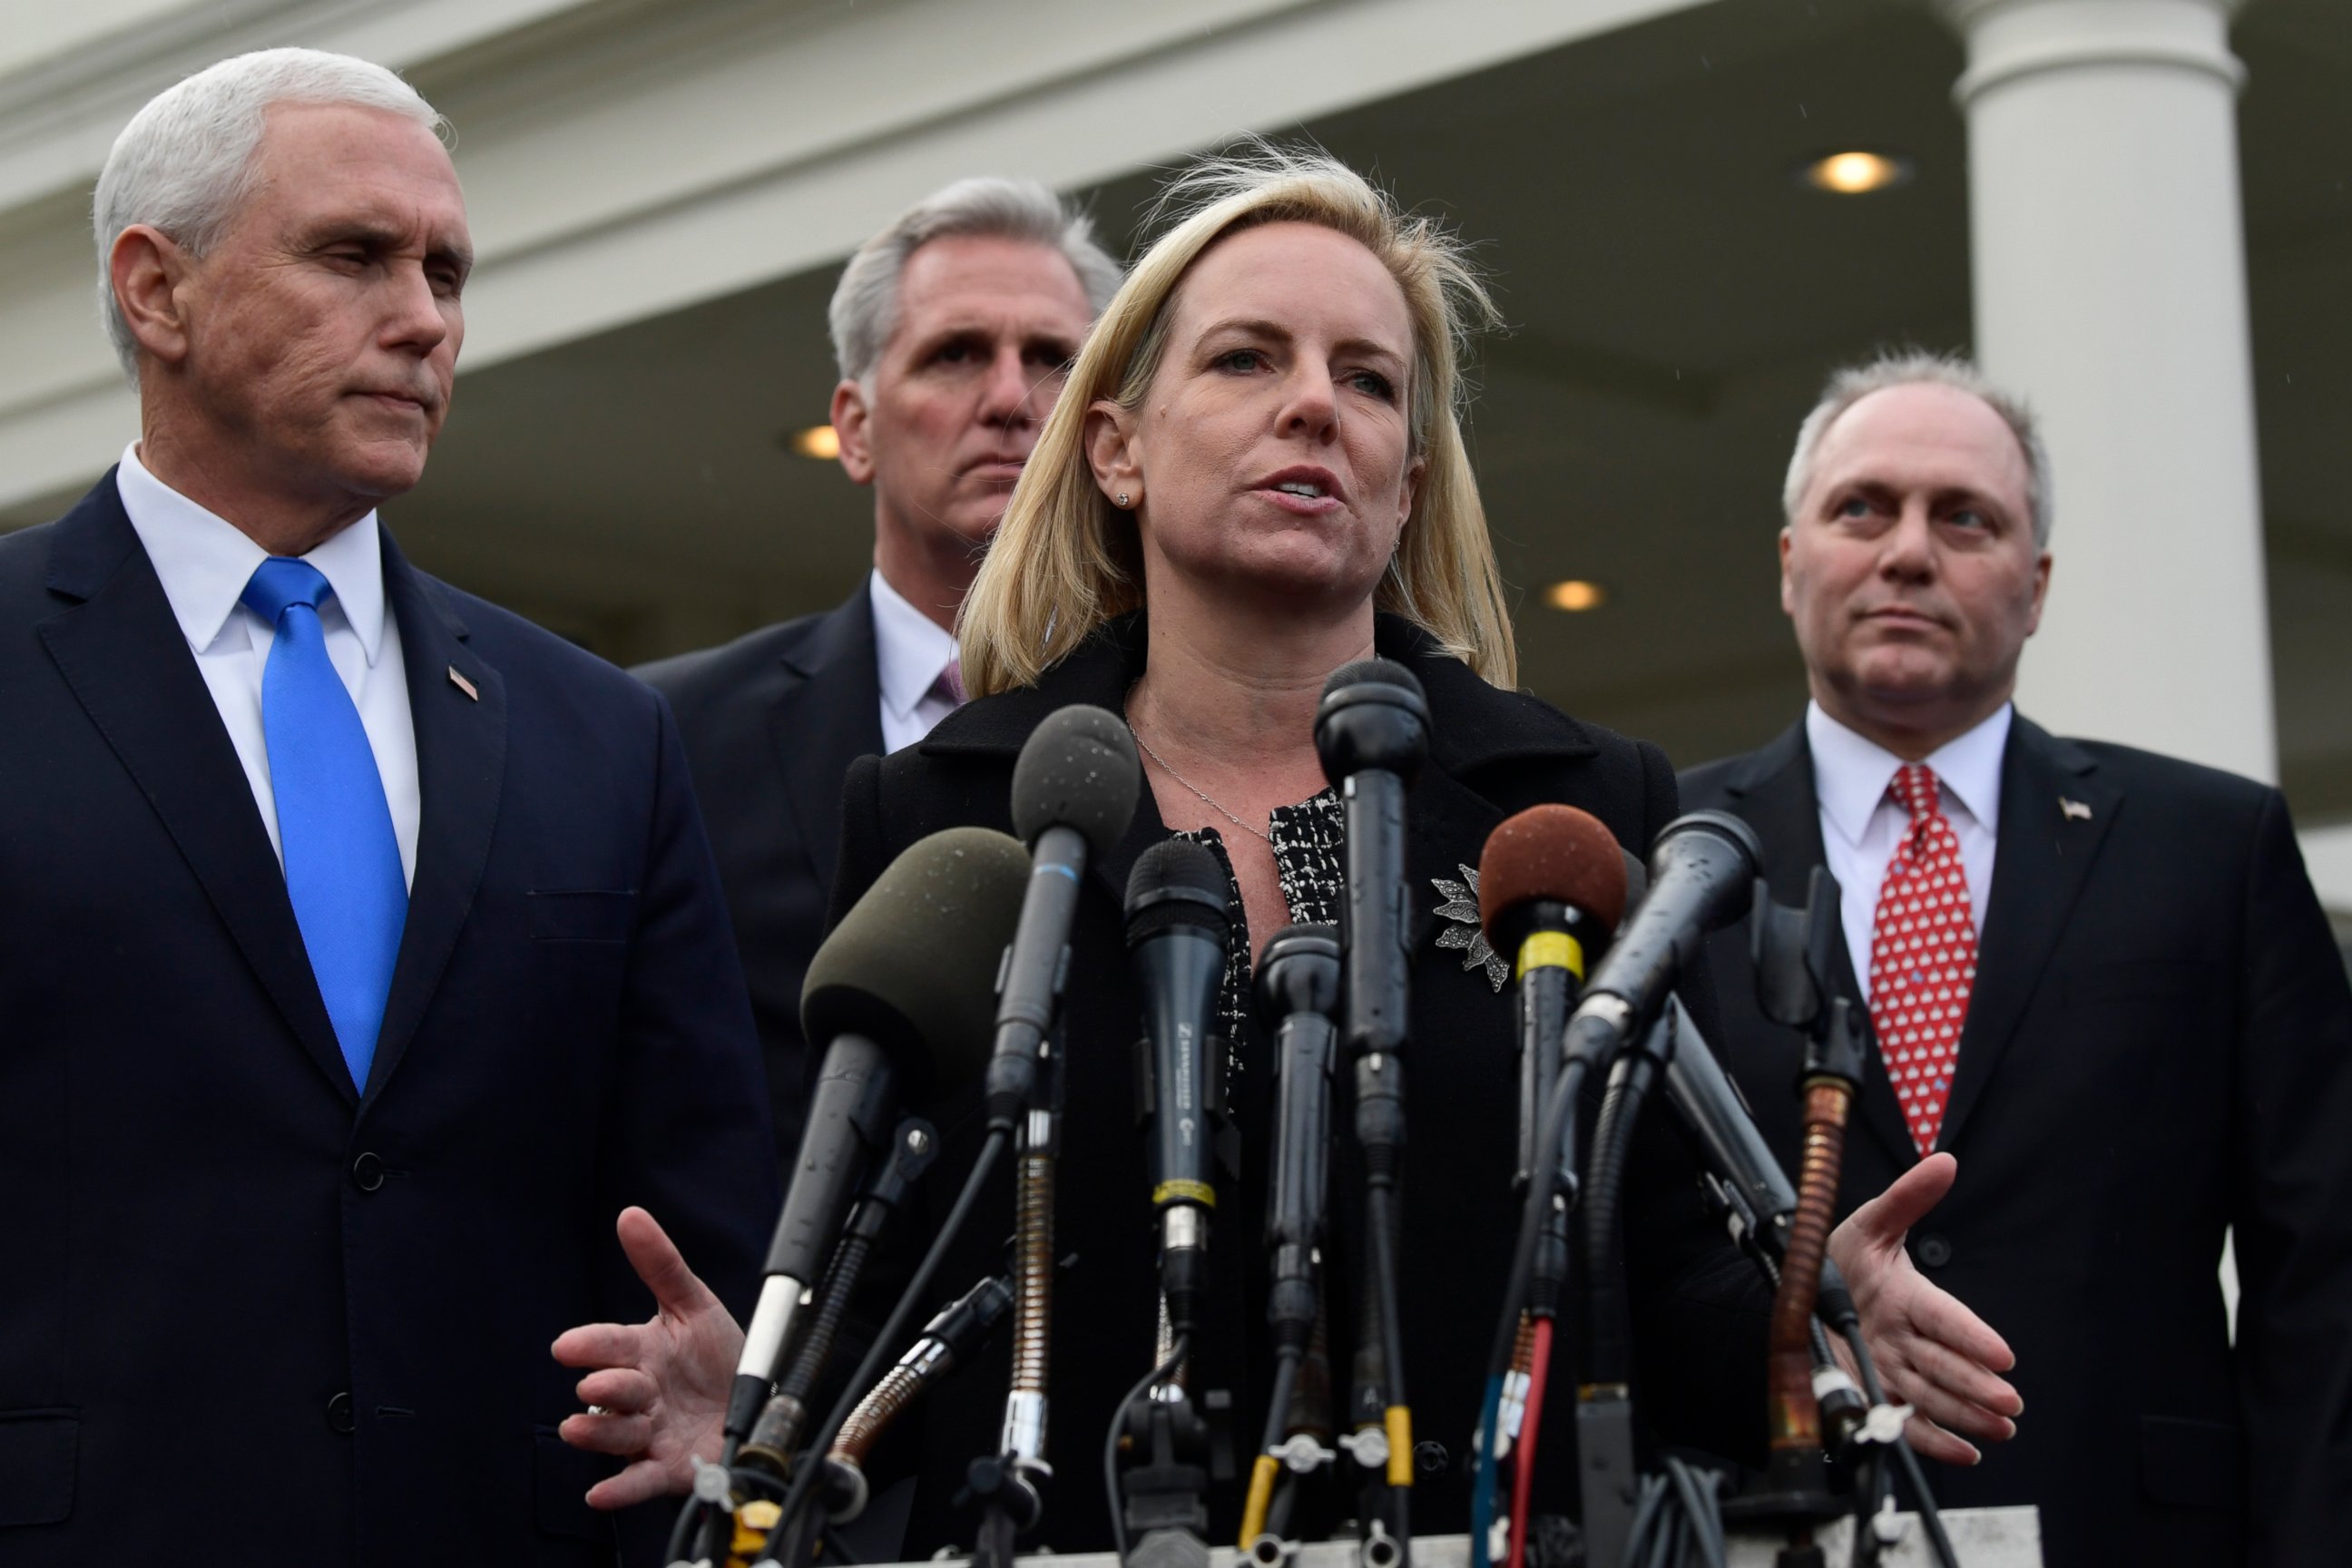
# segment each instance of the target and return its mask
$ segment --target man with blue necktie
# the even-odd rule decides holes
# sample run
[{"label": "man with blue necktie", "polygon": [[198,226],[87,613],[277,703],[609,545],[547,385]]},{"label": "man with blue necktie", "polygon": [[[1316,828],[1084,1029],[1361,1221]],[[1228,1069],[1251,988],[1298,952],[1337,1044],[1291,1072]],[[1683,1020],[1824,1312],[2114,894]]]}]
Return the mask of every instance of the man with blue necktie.
[{"label": "man with blue necktie", "polygon": [[11,742],[0,785],[0,1169],[11,1243],[0,1280],[0,1563],[194,1560],[247,1563],[601,1563],[666,1520],[606,1521],[583,1503],[600,1468],[556,1436],[579,1402],[547,1347],[571,1323],[646,1314],[635,1270],[649,1210],[739,1307],[754,1281],[776,1182],[752,1021],[674,725],[657,696],[552,637],[409,568],[374,510],[416,484],[450,401],[471,252],[462,196],[432,108],[389,71],[344,57],[278,49],[223,62],[158,96],[121,134],[99,181],[94,216],[106,327],[141,395],[141,438],[62,520],[0,539],[0,705]]}]

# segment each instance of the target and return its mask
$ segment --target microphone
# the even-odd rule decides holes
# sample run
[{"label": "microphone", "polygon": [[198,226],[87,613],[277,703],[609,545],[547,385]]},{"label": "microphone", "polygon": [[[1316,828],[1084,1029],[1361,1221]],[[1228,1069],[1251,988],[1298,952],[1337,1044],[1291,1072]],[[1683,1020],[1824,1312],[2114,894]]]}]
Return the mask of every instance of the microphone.
[{"label": "microphone", "polygon": [[1050,715],[1033,732],[1015,763],[1010,805],[1016,833],[1032,848],[1032,859],[1019,920],[999,971],[993,1049],[985,1076],[987,1126],[1012,1132],[1032,1095],[1040,1052],[1054,1021],[1066,972],[1067,937],[1088,856],[1101,858],[1115,847],[1134,815],[1141,772],[1131,734],[1118,716],[1090,705],[1069,705]]},{"label": "microphone", "polygon": [[1171,1332],[1192,1334],[1205,1282],[1208,1216],[1215,1203],[1207,1117],[1208,1044],[1213,1031],[1218,992],[1228,962],[1227,879],[1214,855],[1198,843],[1173,839],[1152,846],[1138,859],[1129,880],[1125,903],[1127,942],[1144,1001],[1153,1204],[1160,1215],[1161,1283]]},{"label": "microphone", "polygon": [[1406,1138],[1402,1052],[1408,1039],[1410,934],[1404,861],[1405,792],[1428,752],[1431,720],[1420,681],[1401,664],[1375,658],[1344,666],[1327,679],[1315,722],[1314,740],[1326,776],[1342,795],[1345,826],[1345,885],[1340,923],[1344,996],[1341,1037],[1355,1063],[1353,1129],[1365,1170],[1368,1306],[1352,1403],[1360,1416],[1370,1415],[1377,1393],[1387,1450],[1383,1478],[1388,1494],[1365,1517],[1368,1540],[1384,1528],[1402,1542],[1409,1533],[1406,1502],[1412,1479],[1411,1417],[1405,1394],[1398,1302],[1400,1222],[1397,1184]]},{"label": "microphone", "polygon": [[1301,1364],[1310,1346],[1318,1313],[1315,1255],[1323,1229],[1327,1186],[1331,1064],[1337,1032],[1331,1016],[1339,1000],[1343,958],[1337,932],[1327,925],[1286,926],[1265,946],[1257,973],[1257,1013],[1274,1033],[1278,1078],[1266,1236],[1272,1260],[1267,1317],[1277,1344],[1276,1379],[1246,1494],[1241,1540],[1254,1542],[1265,1525],[1280,1468],[1276,1454],[1287,1433]]},{"label": "microphone", "polygon": [[1318,1314],[1313,1257],[1322,1233],[1327,1195],[1330,1079],[1336,1030],[1331,1017],[1339,999],[1342,952],[1333,927],[1311,924],[1288,926],[1275,935],[1263,954],[1256,988],[1259,1015],[1274,1030],[1278,1076],[1276,1131],[1271,1165],[1267,1241],[1273,1254],[1268,1316],[1280,1344],[1305,1352]]},{"label": "microphone", "polygon": [[1651,851],[1648,891],[1626,920],[1606,958],[1596,967],[1570,1024],[1570,1049],[1591,1049],[1604,1066],[1652,1023],[1675,981],[1694,956],[1706,935],[1746,913],[1762,862],[1762,850],[1751,826],[1733,815],[1700,810],[1677,818],[1661,831]]},{"label": "microphone", "polygon": [[[1626,903],[1625,854],[1610,830],[1591,814],[1571,806],[1550,803],[1521,811],[1495,828],[1482,852],[1477,880],[1482,926],[1493,951],[1512,960],[1519,1048],[1518,1142],[1515,1187],[1524,1194],[1536,1184],[1541,1117],[1560,1072],[1560,1037],[1590,967],[1607,948]],[[1538,1317],[1554,1315],[1567,1264],[1566,1215],[1557,1212],[1548,1216],[1530,1277],[1530,1308]]]},{"label": "microphone", "polygon": [[1314,740],[1327,779],[1342,793],[1345,816],[1345,892],[1340,935],[1347,957],[1344,1040],[1352,1056],[1396,1052],[1406,1043],[1409,932],[1404,870],[1404,795],[1427,752],[1430,717],[1419,679],[1401,664],[1377,658],[1344,666],[1327,679],[1315,722]]},{"label": "microphone", "polygon": [[[1795,1189],[1755,1122],[1751,1109],[1678,1000],[1669,999],[1678,1044],[1665,1068],[1667,1100],[1712,1174],[1713,1188],[1732,1218],[1737,1240],[1762,1250],[1775,1272],[1784,1253],[1797,1202]],[[1852,1297],[1834,1261],[1824,1259],[1820,1300],[1822,1314],[1838,1327],[1859,1320]],[[1648,869],[1629,852],[1621,852],[1630,902],[1638,905],[1647,893]]]},{"label": "microphone", "polygon": [[748,1434],[781,1363],[801,1300],[819,1277],[863,1173],[889,1142],[899,1098],[919,1101],[954,1091],[971,1081],[982,1066],[998,960],[1022,906],[1029,860],[1014,839],[990,830],[962,826],[932,835],[911,846],[888,867],[831,932],[812,960],[802,993],[806,1037],[828,1042],[787,1195],[773,1234],[761,1291],[746,1334],[723,1429],[730,1451]]},{"label": "microphone", "polygon": [[1478,889],[1482,927],[1494,952],[1512,960],[1516,978],[1521,1076],[1517,1184],[1523,1188],[1533,1178],[1538,1116],[1558,1074],[1558,1045],[1570,1008],[1591,964],[1607,947],[1627,903],[1626,855],[1605,826],[1587,812],[1564,805],[1540,805],[1509,817],[1490,834],[1480,858]]}]

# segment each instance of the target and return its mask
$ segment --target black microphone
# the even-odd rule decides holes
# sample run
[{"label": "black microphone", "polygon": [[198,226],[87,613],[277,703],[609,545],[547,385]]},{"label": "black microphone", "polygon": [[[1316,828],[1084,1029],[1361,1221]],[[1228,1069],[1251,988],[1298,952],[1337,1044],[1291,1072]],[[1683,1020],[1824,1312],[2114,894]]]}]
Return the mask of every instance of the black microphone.
[{"label": "black microphone", "polygon": [[1326,777],[1342,795],[1345,817],[1345,895],[1340,930],[1346,955],[1344,1041],[1351,1055],[1396,1052],[1406,1043],[1408,1001],[1406,974],[1410,955],[1404,864],[1404,800],[1407,788],[1427,753],[1430,725],[1426,700],[1418,679],[1401,664],[1375,658],[1344,666],[1327,679],[1315,722],[1314,740]]},{"label": "black microphone", "polygon": [[1133,816],[1140,784],[1140,769],[1131,734],[1119,718],[1099,708],[1073,704],[1052,713],[1032,734],[1015,761],[1010,811],[1019,837],[1032,847],[1032,859],[1018,922],[998,976],[993,1051],[985,1074],[987,1124],[992,1130],[1013,1131],[1032,1094],[1039,1055],[1055,1018],[1066,971],[1067,939],[1088,856],[1101,858],[1116,846]]},{"label": "black microphone", "polygon": [[1215,1203],[1207,1111],[1209,1052],[1230,934],[1226,877],[1214,854],[1198,843],[1175,838],[1149,847],[1132,868],[1125,900],[1127,939],[1144,1004],[1153,1205],[1160,1216],[1161,1283],[1171,1332],[1192,1334],[1205,1282],[1209,1215]]},{"label": "black microphone", "polygon": [[1700,810],[1677,818],[1660,832],[1651,852],[1647,892],[1627,918],[1608,954],[1587,982],[1584,998],[1570,1020],[1570,1049],[1591,1052],[1601,1068],[1649,1026],[1680,973],[1692,961],[1706,935],[1747,913],[1762,861],[1762,850],[1751,826],[1733,815]]},{"label": "black microphone", "polygon": [[1327,1194],[1331,1067],[1337,1032],[1333,1018],[1341,990],[1341,949],[1333,927],[1311,924],[1288,926],[1275,935],[1262,954],[1257,981],[1256,1010],[1274,1033],[1278,1076],[1276,1131],[1271,1157],[1267,1240],[1272,1260],[1268,1316],[1279,1343],[1305,1352],[1317,1318],[1314,1258],[1323,1229]]},{"label": "black microphone", "polygon": [[1368,1307],[1351,1403],[1360,1419],[1370,1415],[1376,1382],[1386,1442],[1385,1499],[1367,1498],[1367,1532],[1407,1537],[1406,1490],[1412,1483],[1411,1419],[1405,1395],[1398,1295],[1401,1230],[1397,1188],[1406,1131],[1402,1054],[1408,1037],[1410,931],[1405,875],[1405,797],[1409,784],[1428,753],[1430,724],[1427,702],[1418,679],[1401,664],[1374,658],[1340,668],[1325,683],[1313,735],[1326,776],[1342,795],[1345,827],[1345,885],[1340,924],[1344,1004],[1340,1036],[1354,1062],[1353,1130],[1365,1171]]},{"label": "black microphone", "polygon": [[920,1101],[954,1091],[971,1081],[985,1058],[998,960],[1020,911],[1030,863],[1017,841],[991,830],[962,826],[929,836],[902,852],[844,917],[813,957],[803,990],[803,1022],[809,1040],[828,1042],[786,1198],[774,1230],[760,1297],[747,1331],[723,1431],[731,1447],[749,1432],[782,1361],[803,1296],[820,1276],[865,1169],[891,1139],[898,1100]]}]

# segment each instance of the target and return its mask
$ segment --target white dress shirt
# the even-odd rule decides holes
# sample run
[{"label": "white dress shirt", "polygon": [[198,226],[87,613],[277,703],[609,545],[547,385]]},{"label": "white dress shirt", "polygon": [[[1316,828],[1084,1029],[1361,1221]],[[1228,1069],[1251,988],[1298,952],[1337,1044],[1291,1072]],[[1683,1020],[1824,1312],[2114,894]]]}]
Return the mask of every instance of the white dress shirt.
[{"label": "white dress shirt", "polygon": [[941,673],[957,657],[956,638],[891,587],[877,570],[869,574],[869,596],[875,622],[881,726],[886,750],[892,752],[919,741],[958,704],[938,687]]},{"label": "white dress shirt", "polygon": [[[134,444],[123,453],[116,480],[121,501],[154,569],[245,771],[272,847],[283,860],[261,706],[264,670],[276,629],[240,602],[240,595],[268,552],[236,527],[171,489],[142,467]],[[390,810],[405,879],[413,886],[422,808],[416,753],[398,626],[384,596],[378,519],[372,511],[302,557],[331,584],[333,596],[318,608],[328,657],[352,696],[370,742]]]},{"label": "white dress shirt", "polygon": [[[1905,762],[1829,716],[1815,701],[1806,712],[1806,733],[1814,771],[1825,863],[1841,886],[1843,925],[1853,966],[1865,1002],[1869,999],[1871,940],[1883,879],[1911,819],[1889,787]],[[1996,853],[2001,766],[2014,708],[2006,702],[1991,716],[1924,759],[1939,782],[1939,804],[1958,839],[1975,931],[1981,940]]]}]

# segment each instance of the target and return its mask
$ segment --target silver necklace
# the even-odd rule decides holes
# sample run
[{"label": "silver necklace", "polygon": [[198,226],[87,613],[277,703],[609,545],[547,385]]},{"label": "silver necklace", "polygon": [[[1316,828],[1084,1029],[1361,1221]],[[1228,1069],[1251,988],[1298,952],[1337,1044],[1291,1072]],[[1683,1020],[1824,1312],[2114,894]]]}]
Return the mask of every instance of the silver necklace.
[{"label": "silver necklace", "polygon": [[1198,786],[1183,777],[1145,740],[1134,725],[1130,712],[1127,717],[1132,735],[1148,757],[1174,781],[1236,826],[1273,847],[1269,835],[1244,820]]}]

